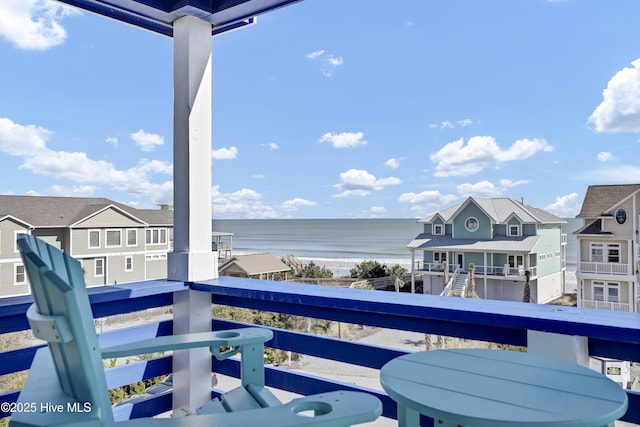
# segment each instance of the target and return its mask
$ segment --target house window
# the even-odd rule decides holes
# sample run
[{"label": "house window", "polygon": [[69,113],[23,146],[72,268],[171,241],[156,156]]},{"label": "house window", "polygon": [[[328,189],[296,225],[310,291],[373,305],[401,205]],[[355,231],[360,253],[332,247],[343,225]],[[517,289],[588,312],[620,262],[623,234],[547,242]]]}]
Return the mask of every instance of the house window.
[{"label": "house window", "polygon": [[88,235],[88,248],[99,248],[100,246],[100,230],[89,230]]},{"label": "house window", "polygon": [[508,263],[511,268],[515,268],[519,266],[523,266],[524,265],[523,258],[524,260],[523,255],[508,255]]},{"label": "house window", "polygon": [[474,217],[470,217],[465,220],[465,226],[466,230],[470,232],[474,232],[478,229],[479,225],[479,224],[478,220]]},{"label": "house window", "polygon": [[125,271],[129,272],[133,271],[133,256],[126,256],[125,259]]},{"label": "house window", "polygon": [[137,230],[135,229],[127,229],[126,232],[127,242],[127,246],[137,246]]},{"label": "house window", "polygon": [[154,229],[152,230],[146,230],[146,244],[166,244],[167,238],[167,229]]},{"label": "house window", "polygon": [[100,277],[104,276],[104,259],[95,259],[94,270],[94,276],[96,277]]},{"label": "house window", "polygon": [[610,282],[594,281],[592,285],[593,293],[593,299],[596,301],[609,302],[613,302],[615,303],[620,302],[619,297],[619,282]]},{"label": "house window", "polygon": [[113,229],[115,230],[106,230],[106,247],[117,247],[122,246],[121,235],[121,230],[117,229]]},{"label": "house window", "polygon": [[612,263],[619,263],[620,261],[620,245],[618,244],[611,244],[607,245],[607,262]]},{"label": "house window", "polygon": [[439,263],[447,262],[446,261],[446,252],[434,252],[433,255],[434,262]]},{"label": "house window", "polygon": [[444,228],[443,224],[433,224],[433,234],[436,235],[443,235],[444,233]]},{"label": "house window", "polygon": [[508,228],[508,235],[511,236],[519,236],[520,234],[520,226],[518,225],[509,225]]},{"label": "house window", "polygon": [[597,262],[620,263],[620,253],[621,249],[620,244],[612,243],[613,244],[591,243],[591,262]]},{"label": "house window", "polygon": [[592,243],[590,248],[591,252],[591,259],[590,257],[591,262],[602,262],[604,261],[603,252],[603,244],[599,243]]},{"label": "house window", "polygon": [[21,285],[26,283],[26,278],[25,269],[24,265],[20,264],[15,264],[14,269],[15,273],[14,276],[15,280],[14,284],[17,285]]}]

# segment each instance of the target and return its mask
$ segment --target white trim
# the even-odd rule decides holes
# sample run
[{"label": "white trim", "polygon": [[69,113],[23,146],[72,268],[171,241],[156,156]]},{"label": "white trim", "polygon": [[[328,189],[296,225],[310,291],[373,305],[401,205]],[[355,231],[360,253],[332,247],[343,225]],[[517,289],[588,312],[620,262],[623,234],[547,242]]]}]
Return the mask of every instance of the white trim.
[{"label": "white trim", "polygon": [[[477,218],[472,216],[468,216],[464,221],[464,226],[467,231],[472,233],[477,231],[480,227],[480,224]],[[470,229],[468,226],[468,222],[472,220],[474,220],[476,223],[476,228],[474,229]]]},{"label": "white trim", "polygon": [[[105,273],[105,259],[103,258],[94,258],[94,277],[104,277]],[[102,273],[98,274],[98,264],[100,264],[102,271]]]},{"label": "white trim", "polygon": [[[23,264],[21,263],[14,263],[13,274],[13,279],[14,285],[25,285],[27,282],[26,270]],[[17,271],[19,267],[22,267],[22,274],[23,280],[19,282],[17,279],[18,275],[18,271]]]},{"label": "white trim", "polygon": [[[123,247],[122,246],[122,242],[123,244],[122,237],[122,229],[118,228],[112,228],[110,229],[106,229],[105,232],[105,248]],[[116,245],[110,245],[109,242],[109,233],[111,232],[117,232],[119,236],[119,243]]]},{"label": "white trim", "polygon": [[[432,234],[435,235],[444,235],[445,225],[441,223],[437,224],[432,224]],[[440,228],[440,232],[437,232],[437,228],[439,227]]]},{"label": "white trim", "polygon": [[[87,248],[89,249],[93,249],[100,248],[101,246],[101,236],[102,234],[100,229],[89,229],[87,235]],[[93,232],[97,232],[98,234],[98,245],[96,246],[92,246],[91,243],[91,233]]]},{"label": "white trim", "polygon": [[[133,247],[138,245],[138,232],[137,234],[138,229],[136,228],[129,228],[125,229],[125,245],[128,247]],[[135,234],[135,240],[134,244],[129,244],[129,232],[134,232]]]},{"label": "white trim", "polygon": [[[126,272],[130,272],[134,271],[134,261],[133,263],[134,257],[130,255],[126,256],[125,257],[125,266],[124,271]],[[130,264],[130,266],[127,265]]]},{"label": "white trim", "polygon": [[[521,223],[519,224],[507,224],[507,236],[511,237],[515,237],[523,235],[522,234],[522,225]],[[511,233],[511,228],[515,226],[516,232],[515,234]]]},{"label": "white trim", "polygon": [[[596,301],[607,302],[620,303],[620,282],[613,282],[601,280],[593,280],[591,283],[591,290],[592,300]],[[602,288],[603,296],[602,294],[603,299],[600,300],[596,299],[595,292],[595,288]],[[609,300],[610,294],[609,290],[616,290],[615,301]]]}]

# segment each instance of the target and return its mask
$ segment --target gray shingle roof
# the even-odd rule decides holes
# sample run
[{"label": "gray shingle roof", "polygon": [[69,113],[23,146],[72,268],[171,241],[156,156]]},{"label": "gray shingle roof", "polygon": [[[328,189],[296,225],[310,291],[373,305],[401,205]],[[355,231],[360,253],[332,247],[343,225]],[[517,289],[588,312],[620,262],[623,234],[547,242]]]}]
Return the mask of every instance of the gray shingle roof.
[{"label": "gray shingle roof", "polygon": [[577,217],[582,218],[595,218],[600,216],[619,202],[636,191],[640,190],[640,184],[625,184],[623,185],[592,185],[588,187],[582,206],[581,210]]},{"label": "gray shingle roof", "polygon": [[151,225],[164,225],[171,226],[173,222],[173,212],[166,210],[141,210],[104,198],[56,197],[30,196],[0,195],[0,218],[9,215],[37,227],[67,227],[81,220],[90,216],[111,205],[115,206],[133,216]]}]

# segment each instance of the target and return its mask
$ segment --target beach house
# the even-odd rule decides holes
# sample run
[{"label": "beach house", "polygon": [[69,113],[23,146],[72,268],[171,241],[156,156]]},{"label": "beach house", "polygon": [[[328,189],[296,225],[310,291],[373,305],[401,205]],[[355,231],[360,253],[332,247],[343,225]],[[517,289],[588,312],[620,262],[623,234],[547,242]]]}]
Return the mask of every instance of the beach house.
[{"label": "beach house", "polygon": [[16,244],[17,234],[24,233],[35,235],[80,260],[82,264],[87,285],[93,286],[163,278],[167,277],[167,253],[172,250],[173,234],[173,212],[168,209],[138,209],[103,198],[51,197],[0,195],[0,297],[29,294],[29,286]]},{"label": "beach house", "polygon": [[640,286],[639,282],[640,256],[640,240],[638,235],[640,204],[640,184],[628,184],[626,185],[593,185],[588,187],[580,212],[576,217],[584,219],[584,226],[575,232],[577,239],[577,305],[582,307],[636,312],[640,311]]},{"label": "beach house", "polygon": [[[463,202],[435,213],[419,221],[424,224],[423,232],[408,244],[412,259],[411,278],[412,291],[422,281],[422,293],[467,296],[471,288],[475,287],[475,294],[481,298],[511,301],[521,301],[525,299],[537,303],[546,303],[562,295],[565,281],[566,237],[561,228],[566,221],[543,210],[509,198],[488,198],[470,197]],[[524,289],[528,287],[527,298]]]}]

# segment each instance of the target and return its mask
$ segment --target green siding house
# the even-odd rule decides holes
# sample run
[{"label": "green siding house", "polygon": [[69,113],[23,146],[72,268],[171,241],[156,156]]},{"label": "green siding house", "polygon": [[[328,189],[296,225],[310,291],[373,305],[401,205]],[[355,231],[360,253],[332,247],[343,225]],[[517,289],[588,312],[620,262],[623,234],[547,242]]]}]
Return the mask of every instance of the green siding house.
[{"label": "green siding house", "polygon": [[[508,198],[483,198],[471,197],[461,203],[435,213],[419,221],[424,224],[424,231],[408,244],[412,259],[411,278],[412,290],[415,291],[417,283],[422,282],[423,293],[432,294],[468,296],[472,287],[479,298],[513,301],[527,300],[537,303],[546,303],[562,295],[565,281],[566,235],[562,233],[562,226],[566,221],[545,211]],[[525,287],[528,275],[530,288],[525,299]]]}]

